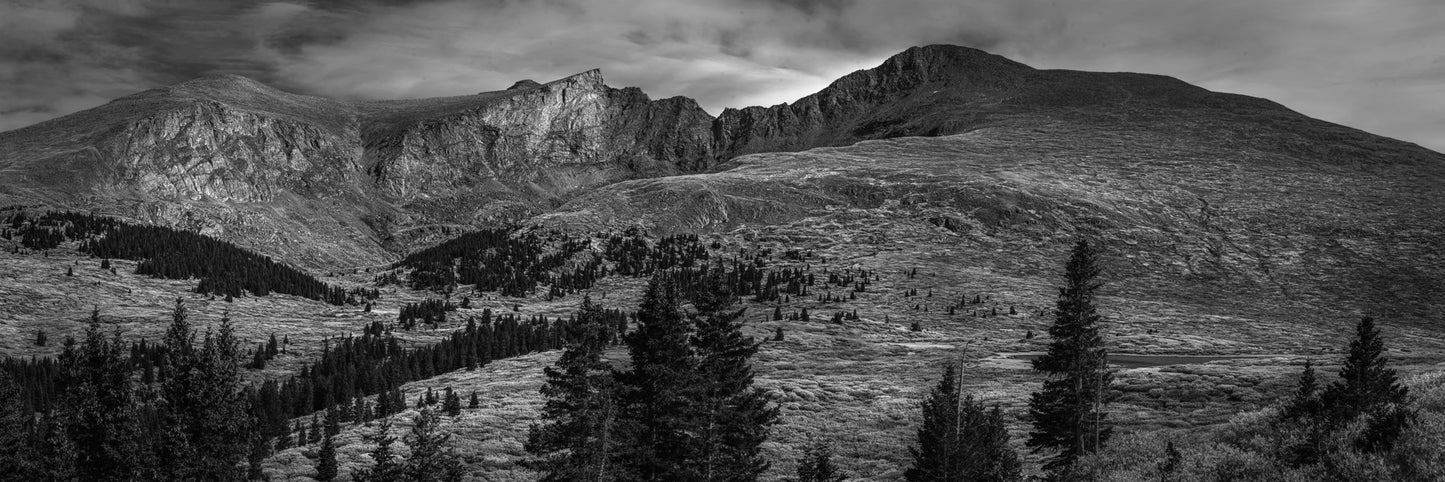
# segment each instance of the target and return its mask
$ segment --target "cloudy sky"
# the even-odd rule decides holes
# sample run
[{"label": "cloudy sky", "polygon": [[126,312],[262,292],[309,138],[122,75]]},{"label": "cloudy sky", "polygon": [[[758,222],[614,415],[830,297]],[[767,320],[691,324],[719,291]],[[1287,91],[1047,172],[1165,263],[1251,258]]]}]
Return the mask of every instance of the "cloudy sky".
[{"label": "cloudy sky", "polygon": [[817,90],[849,71],[871,67],[909,46],[946,42],[980,48],[1038,67],[1167,74],[1215,90],[1267,97],[1304,113],[1445,151],[1445,3],[1438,0],[708,0],[294,0],[283,1],[155,0],[0,0],[0,131],[91,107],[125,94],[210,73],[239,73],[290,91],[344,98],[405,98],[463,94],[502,89],[524,77],[544,81],[599,67],[610,86],[640,86],[655,98],[679,95],[694,97],[714,115],[725,107],[785,103]]}]

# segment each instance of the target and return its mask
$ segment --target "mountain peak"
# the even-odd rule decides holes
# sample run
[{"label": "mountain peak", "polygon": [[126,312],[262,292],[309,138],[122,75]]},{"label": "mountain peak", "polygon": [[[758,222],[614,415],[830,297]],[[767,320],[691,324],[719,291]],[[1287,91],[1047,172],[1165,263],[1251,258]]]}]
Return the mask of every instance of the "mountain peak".
[{"label": "mountain peak", "polygon": [[604,86],[604,82],[601,74],[601,70],[596,68],[575,74],[547,83],[548,86],[565,84],[570,85],[584,85],[598,87]]},{"label": "mountain peak", "polygon": [[508,91],[515,90],[536,88],[543,85],[531,79],[524,79],[516,82],[511,86],[507,89]]},{"label": "mountain peak", "polygon": [[215,74],[208,74],[176,84],[176,86],[199,85],[221,85],[238,86],[254,88],[271,88],[261,82],[246,76],[238,74],[224,73],[217,73]]},{"label": "mountain peak", "polygon": [[342,103],[328,98],[293,93],[282,90],[245,76],[233,74],[214,74],[200,77],[169,86],[140,93],[128,98],[139,100],[182,101],[199,101],[219,103],[232,108],[289,117],[327,128],[333,132],[339,132],[345,129],[346,119],[351,116],[348,110]]},{"label": "mountain peak", "polygon": [[234,97],[243,95],[285,96],[289,94],[259,81],[245,76],[234,74],[213,74],[199,77],[169,86],[165,90],[173,94],[180,93],[190,94],[208,97]]},{"label": "mountain peak", "polygon": [[889,58],[875,70],[890,74],[908,74],[930,80],[937,80],[962,74],[974,78],[989,76],[1005,76],[1016,75],[1035,70],[1032,67],[986,51],[963,46],[937,44],[910,48]]}]

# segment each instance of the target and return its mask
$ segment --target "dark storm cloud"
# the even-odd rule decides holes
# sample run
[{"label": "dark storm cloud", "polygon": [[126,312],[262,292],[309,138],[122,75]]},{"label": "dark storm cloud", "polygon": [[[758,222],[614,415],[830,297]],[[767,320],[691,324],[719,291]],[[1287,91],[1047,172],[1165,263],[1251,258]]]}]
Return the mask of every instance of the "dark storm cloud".
[{"label": "dark storm cloud", "polygon": [[504,88],[522,77],[544,81],[598,67],[612,85],[637,85],[656,97],[687,94],[715,113],[723,107],[785,102],[812,92],[849,71],[873,66],[889,55],[916,44],[949,43],[982,48],[1038,67],[1162,73],[1213,89],[1267,97],[1314,116],[1445,149],[1445,10],[1434,0],[1281,0],[1250,2],[1219,1],[1053,0],[732,0],[291,0],[285,1],[23,0],[0,4],[0,129],[13,128],[98,104],[118,96],[211,73],[238,73],[293,91],[347,98],[397,98],[463,94]]}]

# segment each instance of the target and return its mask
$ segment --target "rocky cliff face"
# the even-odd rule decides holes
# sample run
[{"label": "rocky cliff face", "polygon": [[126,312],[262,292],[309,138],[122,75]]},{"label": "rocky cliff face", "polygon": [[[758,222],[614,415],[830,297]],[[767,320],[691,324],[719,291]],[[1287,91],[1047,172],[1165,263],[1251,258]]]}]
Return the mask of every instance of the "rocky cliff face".
[{"label": "rocky cliff face", "polygon": [[101,139],[96,146],[101,155],[110,160],[113,173],[106,184],[110,188],[131,189],[165,199],[243,202],[268,202],[287,191],[306,196],[324,195],[355,180],[358,165],[346,138],[332,135],[315,126],[303,122],[239,110],[215,101],[201,101],[129,123],[114,133]]},{"label": "rocky cliff face", "polygon": [[890,58],[877,68],[858,71],[841,78],[823,90],[790,104],[725,110],[718,118],[714,130],[716,150],[728,157],[757,152],[796,151],[815,147],[848,145],[863,140],[916,135],[935,136],[961,132],[964,126],[954,115],[938,116],[938,109],[957,102],[956,94],[969,98],[997,98],[999,92],[1015,88],[1035,71],[1031,67],[994,55],[964,47],[935,45],[913,48]]},{"label": "rocky cliff face", "polygon": [[679,165],[696,165],[709,154],[708,128],[712,119],[693,102],[672,100],[652,102],[637,89],[614,90],[603,83],[600,72],[594,70],[545,84],[521,82],[501,94],[473,96],[470,103],[429,111],[405,104],[377,106],[364,122],[363,133],[370,173],[384,192],[405,202],[422,197],[444,196],[476,189],[508,191],[526,185],[550,196],[625,178],[676,172]]}]

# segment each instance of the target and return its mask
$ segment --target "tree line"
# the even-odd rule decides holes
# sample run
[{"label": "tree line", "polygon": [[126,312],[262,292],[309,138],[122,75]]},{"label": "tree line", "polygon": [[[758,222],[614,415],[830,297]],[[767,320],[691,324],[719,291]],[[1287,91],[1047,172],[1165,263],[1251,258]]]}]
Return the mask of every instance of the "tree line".
[{"label": "tree line", "polygon": [[22,212],[10,216],[2,235],[8,239],[19,235],[23,246],[35,250],[55,249],[64,242],[77,241],[79,251],[102,259],[124,259],[138,261],[135,273],[165,279],[199,279],[195,292],[230,297],[240,297],[247,293],[257,296],[265,296],[273,292],[294,295],[338,305],[358,304],[378,297],[377,290],[331,286],[298,269],[236,245],[197,233],[160,226],[131,224],[117,219],[67,211],[28,216]]},{"label": "tree line", "polygon": [[594,252],[591,238],[577,238],[561,233],[520,232],[511,228],[490,228],[463,234],[434,246],[410,254],[392,266],[392,270],[407,269],[405,273],[384,273],[376,277],[379,284],[404,282],[409,287],[452,294],[461,285],[473,285],[474,293],[495,292],[507,297],[524,297],[536,292],[539,285],[548,285],[547,297],[551,300],[590,289],[597,281],[613,274],[628,276],[647,276],[656,272],[676,268],[691,268],[706,262],[710,255],[696,235],[673,235],[651,240],[634,229],[622,234],[600,235],[605,239]]},{"label": "tree line", "polygon": [[[469,317],[467,325],[437,343],[405,349],[388,327],[378,321],[364,328],[362,336],[349,336],[326,341],[318,359],[284,381],[269,380],[261,384],[255,398],[255,405],[265,438],[278,438],[301,427],[287,427],[287,420],[335,407],[342,421],[361,422],[401,411],[408,405],[400,387],[404,384],[461,369],[474,370],[492,361],[529,353],[560,348],[566,340],[576,335],[578,322],[573,317],[548,320],[539,316],[523,318],[511,313],[495,315],[488,308],[478,317]],[[601,310],[595,315],[613,326],[625,325],[626,314],[617,310]]]}]

